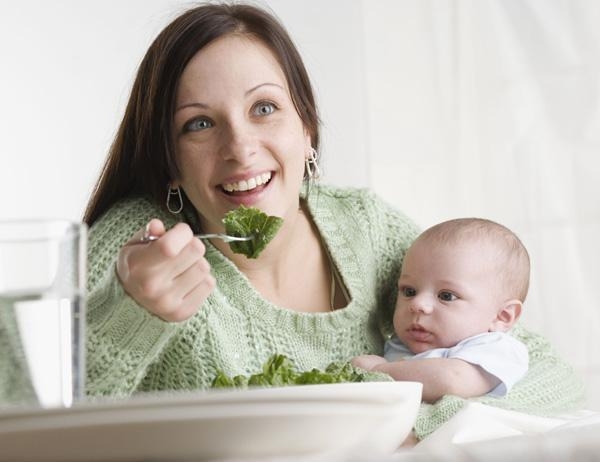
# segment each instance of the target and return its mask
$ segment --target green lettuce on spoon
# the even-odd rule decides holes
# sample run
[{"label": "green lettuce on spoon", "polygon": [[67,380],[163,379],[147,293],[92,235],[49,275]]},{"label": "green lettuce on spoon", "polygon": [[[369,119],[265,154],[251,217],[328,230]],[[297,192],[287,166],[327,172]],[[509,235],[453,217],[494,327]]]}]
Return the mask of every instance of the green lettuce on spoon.
[{"label": "green lettuce on spoon", "polygon": [[247,241],[235,241],[229,243],[231,250],[235,253],[242,254],[249,258],[257,258],[267,245],[276,235],[283,223],[283,219],[275,216],[269,216],[257,208],[240,205],[237,209],[227,212],[223,220],[226,234],[233,236],[242,237],[253,236],[253,238]]}]

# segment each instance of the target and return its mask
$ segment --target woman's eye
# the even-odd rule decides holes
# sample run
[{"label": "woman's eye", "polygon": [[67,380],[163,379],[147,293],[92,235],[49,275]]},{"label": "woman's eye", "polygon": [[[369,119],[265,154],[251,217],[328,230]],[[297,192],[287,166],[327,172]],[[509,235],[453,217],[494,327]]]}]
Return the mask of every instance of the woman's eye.
[{"label": "woman's eye", "polygon": [[202,118],[198,119],[195,119],[189,122],[184,125],[184,130],[190,132],[188,131],[194,132],[201,131],[208,128],[212,127],[214,125],[209,120]]},{"label": "woman's eye", "polygon": [[253,110],[253,111],[255,115],[264,116],[272,114],[276,109],[276,107],[273,103],[269,102],[261,102],[257,104],[256,104]]},{"label": "woman's eye", "polygon": [[401,293],[406,297],[413,297],[416,295],[416,291],[414,288],[410,287],[404,287],[402,288],[401,289]]},{"label": "woman's eye", "polygon": [[450,292],[446,291],[441,291],[438,296],[440,300],[445,301],[453,301],[457,299],[458,297],[454,294]]}]

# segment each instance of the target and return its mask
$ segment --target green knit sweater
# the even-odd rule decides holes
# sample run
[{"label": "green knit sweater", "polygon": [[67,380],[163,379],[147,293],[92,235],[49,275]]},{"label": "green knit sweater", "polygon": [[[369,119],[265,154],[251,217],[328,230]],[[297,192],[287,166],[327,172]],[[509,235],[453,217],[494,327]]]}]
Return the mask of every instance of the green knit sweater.
[{"label": "green knit sweater", "polygon": [[[276,306],[261,297],[241,271],[208,242],[206,256],[217,282],[216,288],[193,318],[181,323],[168,323],[149,313],[125,293],[115,273],[115,260],[120,247],[153,217],[161,218],[169,228],[178,220],[147,200],[139,198],[122,201],[113,207],[92,226],[89,234],[87,364],[87,395],[126,396],[138,391],[196,389],[207,388],[219,369],[230,375],[257,373],[271,354],[278,353],[288,356],[300,370],[323,368],[333,361],[346,361],[357,355],[367,353],[382,354],[384,335],[389,334],[391,315],[394,305],[396,283],[404,253],[419,231],[411,221],[366,190],[342,189],[321,186],[313,188],[306,199],[310,213],[351,297],[348,307],[329,313],[300,313]],[[529,347],[531,364],[528,376],[503,399],[483,399],[486,403],[527,412],[546,413],[573,408],[582,398],[582,388],[569,367],[558,358],[542,338],[517,328],[517,335]],[[460,409],[465,401],[454,397],[446,397],[434,405],[423,405],[414,430],[419,438],[426,436]]]}]

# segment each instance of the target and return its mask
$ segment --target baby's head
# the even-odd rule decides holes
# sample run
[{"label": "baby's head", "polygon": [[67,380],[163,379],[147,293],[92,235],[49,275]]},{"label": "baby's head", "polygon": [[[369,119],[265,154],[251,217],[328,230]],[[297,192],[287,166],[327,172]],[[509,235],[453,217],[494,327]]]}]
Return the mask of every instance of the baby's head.
[{"label": "baby's head", "polygon": [[467,337],[489,331],[508,331],[519,317],[528,291],[530,266],[528,252],[516,235],[504,226],[489,220],[474,218],[448,220],[429,228],[418,237],[408,251],[404,260],[399,283],[399,292],[394,319],[395,331],[402,341],[415,353],[438,347],[450,347]]},{"label": "baby's head", "polygon": [[505,296],[524,302],[528,292],[530,273],[530,259],[526,249],[518,237],[509,228],[490,220],[479,218],[460,218],[439,223],[424,231],[417,239],[413,245],[420,241],[422,245],[452,252],[455,249],[462,249],[465,253],[465,257],[469,256],[475,259],[481,259],[481,263],[486,265],[480,269],[494,278],[496,289]]}]

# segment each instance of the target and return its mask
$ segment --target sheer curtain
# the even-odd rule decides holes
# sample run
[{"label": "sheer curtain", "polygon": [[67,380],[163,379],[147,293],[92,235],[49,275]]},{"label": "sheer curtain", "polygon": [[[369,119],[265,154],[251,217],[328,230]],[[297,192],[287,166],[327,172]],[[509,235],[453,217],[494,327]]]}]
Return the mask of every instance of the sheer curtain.
[{"label": "sheer curtain", "polygon": [[532,285],[523,316],[526,324],[549,338],[560,353],[572,363],[588,384],[589,407],[600,411],[600,399],[590,392],[600,386],[600,301],[596,293],[600,285],[600,2],[592,0],[465,0],[443,1],[427,0],[364,2],[369,132],[372,186],[424,227],[444,219],[462,216],[482,216],[504,223],[518,233],[532,256]]}]

